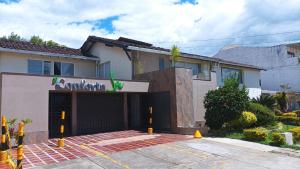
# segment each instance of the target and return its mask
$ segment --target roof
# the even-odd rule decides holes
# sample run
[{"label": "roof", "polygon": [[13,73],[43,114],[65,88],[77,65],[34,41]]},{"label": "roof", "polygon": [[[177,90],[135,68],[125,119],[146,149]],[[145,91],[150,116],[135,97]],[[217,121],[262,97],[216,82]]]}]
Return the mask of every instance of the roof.
[{"label": "roof", "polygon": [[[148,52],[160,51],[163,54],[170,54],[170,49],[163,48],[154,46],[153,44],[128,38],[120,37],[117,39],[111,39],[100,37],[93,36],[89,36],[82,46],[81,50],[83,54],[88,54],[88,52],[95,42],[99,42],[109,46],[116,46],[125,49],[134,50],[138,50]],[[229,61],[217,58],[210,57],[206,56],[187,53],[181,53],[181,57],[209,61],[215,62],[228,65],[243,67],[254,69],[263,70],[262,68],[256,66]]]},{"label": "roof", "polygon": [[1,48],[12,49],[20,50],[33,51],[39,52],[54,53],[68,55],[76,55],[83,56],[80,49],[75,49],[66,47],[58,46],[54,46],[38,45],[25,41],[16,41],[4,39],[0,39],[0,46]]}]

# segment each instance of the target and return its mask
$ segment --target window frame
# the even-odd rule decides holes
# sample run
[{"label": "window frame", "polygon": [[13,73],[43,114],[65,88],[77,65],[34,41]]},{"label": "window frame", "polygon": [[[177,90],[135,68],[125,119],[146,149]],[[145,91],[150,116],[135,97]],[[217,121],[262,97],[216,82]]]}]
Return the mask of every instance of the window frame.
[{"label": "window frame", "polygon": [[[53,74],[58,76],[62,76],[73,77],[75,76],[75,64],[71,62],[64,62],[54,61],[53,66]],[[73,75],[64,75],[62,74],[62,70],[63,64],[71,64],[73,67]],[[60,65],[60,74],[58,75],[59,74],[55,74],[55,63],[59,63]]]},{"label": "window frame", "polygon": [[238,71],[240,75],[239,84],[244,84],[244,73],[242,69],[229,67],[221,67],[221,81],[224,82],[225,80],[223,76],[223,69],[229,69]]},{"label": "window frame", "polygon": [[[51,65],[51,61],[46,60],[32,59],[28,59],[27,62],[27,72],[28,74],[39,75],[51,75],[52,66]],[[30,70],[29,66],[30,68],[29,62],[30,62],[32,61],[37,62],[41,62],[41,73],[30,73],[29,68]],[[46,66],[45,62],[49,63],[50,67],[49,68],[49,74],[46,74],[45,71],[45,64]]]},{"label": "window frame", "polygon": [[[111,70],[111,61],[107,61],[107,62],[100,63],[99,65],[98,74],[99,74],[99,78],[107,79],[111,78],[109,76],[110,76]],[[106,74],[105,69],[105,65],[109,65],[109,71],[108,77],[102,76],[101,71],[101,66],[104,66],[104,71],[103,75],[105,75]]]}]

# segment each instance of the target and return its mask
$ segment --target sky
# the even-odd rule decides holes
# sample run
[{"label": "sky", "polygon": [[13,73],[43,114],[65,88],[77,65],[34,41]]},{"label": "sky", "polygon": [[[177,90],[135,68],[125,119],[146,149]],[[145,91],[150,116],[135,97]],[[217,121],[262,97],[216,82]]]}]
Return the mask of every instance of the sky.
[{"label": "sky", "polygon": [[168,48],[175,44],[179,47],[181,51],[203,55],[212,56],[224,47],[230,45],[253,46],[267,46],[300,41],[300,0],[84,0],[0,0],[0,36],[8,35],[12,32],[16,33],[25,38],[29,38],[34,35],[38,35],[46,40],[53,40],[64,45],[75,48],[80,48],[89,35],[111,38],[117,38],[121,36],[151,43],[157,46]]}]

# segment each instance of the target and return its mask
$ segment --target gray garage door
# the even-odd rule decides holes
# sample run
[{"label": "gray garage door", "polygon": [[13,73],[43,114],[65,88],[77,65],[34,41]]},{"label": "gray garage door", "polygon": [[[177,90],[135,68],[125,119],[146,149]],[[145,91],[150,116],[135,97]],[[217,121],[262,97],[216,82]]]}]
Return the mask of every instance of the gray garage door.
[{"label": "gray garage door", "polygon": [[77,100],[77,126],[78,126],[77,130],[78,134],[90,134],[102,132],[111,131],[123,130],[124,128],[123,102],[123,95],[115,93],[103,93],[99,94],[91,93],[79,93]]}]

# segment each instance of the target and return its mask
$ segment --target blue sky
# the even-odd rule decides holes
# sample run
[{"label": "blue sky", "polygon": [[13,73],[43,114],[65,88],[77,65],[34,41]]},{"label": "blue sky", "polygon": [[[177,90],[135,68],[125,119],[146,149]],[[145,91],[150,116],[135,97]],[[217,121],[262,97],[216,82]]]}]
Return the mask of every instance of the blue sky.
[{"label": "blue sky", "polygon": [[12,31],[26,38],[30,38],[33,35],[38,35],[47,40],[51,39],[65,45],[76,48],[79,48],[89,35],[93,35],[110,38],[116,38],[123,36],[148,42],[158,46],[169,48],[174,44],[178,45],[182,51],[212,56],[212,55],[225,46],[230,45],[257,46],[267,46],[291,42],[298,42],[300,39],[300,5],[299,0],[125,0],[88,0],[84,1],[76,0],[45,0],[41,1],[23,0],[0,0],[0,36],[9,35]]}]

